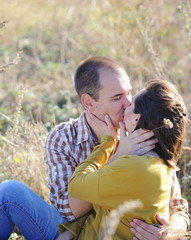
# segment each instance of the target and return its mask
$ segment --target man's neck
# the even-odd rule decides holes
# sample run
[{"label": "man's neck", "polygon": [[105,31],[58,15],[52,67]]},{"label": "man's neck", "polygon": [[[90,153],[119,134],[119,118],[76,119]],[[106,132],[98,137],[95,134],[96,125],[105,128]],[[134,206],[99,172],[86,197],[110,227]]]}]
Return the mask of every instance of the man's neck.
[{"label": "man's neck", "polygon": [[92,135],[94,138],[96,142],[100,143],[101,139],[99,139],[95,131],[91,126],[91,124],[88,120],[86,116],[86,111],[84,117],[85,115],[85,119],[88,125],[90,132],[91,130]]}]

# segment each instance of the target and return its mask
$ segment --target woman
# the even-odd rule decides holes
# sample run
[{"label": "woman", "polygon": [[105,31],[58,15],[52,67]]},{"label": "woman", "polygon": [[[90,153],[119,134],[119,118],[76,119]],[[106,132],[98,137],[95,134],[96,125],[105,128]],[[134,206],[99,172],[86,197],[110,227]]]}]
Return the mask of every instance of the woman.
[{"label": "woman", "polygon": [[[169,215],[168,208],[173,170],[177,169],[176,165],[181,152],[186,120],[185,106],[182,98],[172,83],[162,80],[152,80],[147,83],[144,89],[139,92],[132,100],[132,104],[126,108],[124,115],[125,130],[129,133],[138,128],[148,129],[153,131],[155,136],[158,140],[155,149],[144,156],[121,156],[110,164],[106,165],[110,155],[114,150],[116,146],[116,133],[109,120],[107,120],[107,126],[103,126],[103,132],[109,136],[102,136],[101,144],[96,147],[88,158],[77,167],[69,183],[69,194],[73,197],[93,203],[94,213],[84,217],[82,222],[86,219],[82,226],[79,221],[73,224],[65,223],[60,225],[60,233],[67,229],[73,233],[76,239],[97,239],[98,235],[102,228],[102,220],[109,214],[111,210],[116,208],[125,201],[136,199],[140,199],[143,204],[143,208],[136,208],[130,212],[127,212],[121,219],[113,239],[132,239],[133,235],[130,230],[130,222],[135,218],[144,220],[148,223],[157,224],[156,215],[158,213],[164,216],[168,219]],[[121,136],[119,146],[116,155],[124,151],[123,139],[124,131],[121,125]],[[95,124],[100,128],[100,123],[96,123],[95,119],[90,115]]]}]

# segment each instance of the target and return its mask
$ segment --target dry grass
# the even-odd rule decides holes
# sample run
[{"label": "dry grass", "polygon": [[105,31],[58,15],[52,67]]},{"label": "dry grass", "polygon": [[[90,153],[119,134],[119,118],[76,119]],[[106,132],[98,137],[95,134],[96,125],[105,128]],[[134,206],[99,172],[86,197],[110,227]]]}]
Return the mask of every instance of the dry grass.
[{"label": "dry grass", "polygon": [[112,210],[110,213],[110,215],[105,218],[102,224],[103,228],[99,235],[98,240],[112,240],[115,233],[118,225],[122,216],[126,213],[132,211],[136,208],[140,208],[143,206],[141,201],[139,200],[133,200],[131,201],[127,201],[125,202],[116,209]]},{"label": "dry grass", "polygon": [[[68,118],[77,116],[82,109],[73,89],[73,75],[76,67],[81,60],[91,55],[101,55],[108,56],[117,60],[124,66],[128,73],[135,91],[141,88],[147,80],[156,77],[165,78],[175,83],[180,90],[188,107],[188,117],[191,117],[191,70],[190,66],[191,60],[191,0],[171,0],[165,1],[161,0],[145,1],[136,0],[130,1],[122,0],[118,1],[112,0],[86,0],[82,1],[76,0],[47,0],[45,4],[43,0],[13,0],[1,2],[0,15],[0,37],[1,41],[0,50],[2,54],[0,60],[0,181],[7,179],[16,179],[24,183],[31,188],[38,194],[48,201],[48,190],[46,186],[46,170],[43,161],[45,139],[51,127],[58,122],[67,120]],[[181,170],[179,176],[183,193],[186,198],[191,202],[191,196],[190,192],[191,156],[190,146],[191,142],[191,130],[189,122],[183,155],[179,163]]]},{"label": "dry grass", "polygon": [[44,125],[40,122],[36,123],[26,121],[23,115],[22,108],[22,101],[24,97],[24,93],[25,89],[22,87],[18,96],[16,109],[12,120],[7,117],[7,118],[11,123],[12,127],[7,131],[5,136],[0,135],[1,143],[0,154],[1,158],[0,163],[1,169],[0,176],[0,180],[11,179],[16,179],[28,185],[30,188],[48,201],[48,191],[46,185],[46,172],[45,165],[43,161],[44,149],[44,145],[46,137],[48,132]]}]

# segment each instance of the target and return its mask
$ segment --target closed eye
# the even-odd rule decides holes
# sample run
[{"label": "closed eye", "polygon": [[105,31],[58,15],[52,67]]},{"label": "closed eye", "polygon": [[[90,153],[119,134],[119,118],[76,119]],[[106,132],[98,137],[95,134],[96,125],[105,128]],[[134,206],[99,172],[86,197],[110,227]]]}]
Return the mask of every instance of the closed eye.
[{"label": "closed eye", "polygon": [[122,96],[120,95],[118,96],[116,96],[112,99],[115,101],[120,100]]}]

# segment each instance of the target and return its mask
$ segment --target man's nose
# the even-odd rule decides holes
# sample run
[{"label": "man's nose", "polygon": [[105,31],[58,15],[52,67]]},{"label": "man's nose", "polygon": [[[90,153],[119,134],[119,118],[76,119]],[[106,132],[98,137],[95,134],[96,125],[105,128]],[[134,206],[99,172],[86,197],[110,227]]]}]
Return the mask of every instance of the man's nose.
[{"label": "man's nose", "polygon": [[126,108],[131,104],[131,98],[132,100],[131,96],[126,96],[123,104],[123,107]]}]

